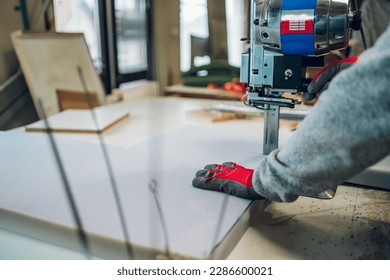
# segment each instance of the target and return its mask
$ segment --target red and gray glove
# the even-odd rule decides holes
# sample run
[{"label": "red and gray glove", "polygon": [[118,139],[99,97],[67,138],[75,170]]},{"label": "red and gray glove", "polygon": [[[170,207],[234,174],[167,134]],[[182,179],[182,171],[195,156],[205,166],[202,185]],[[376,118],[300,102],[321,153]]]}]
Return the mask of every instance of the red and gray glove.
[{"label": "red and gray glove", "polygon": [[303,98],[307,101],[312,100],[320,95],[324,91],[328,88],[330,81],[341,71],[349,67],[358,60],[358,56],[353,56],[355,57],[350,57],[332,62],[322,69],[312,80],[308,86],[308,92],[303,93]]},{"label": "red and gray glove", "polygon": [[199,170],[192,182],[193,186],[198,188],[219,191],[252,200],[263,199],[253,188],[252,182],[252,178],[254,170],[253,169],[249,169],[232,162],[226,162],[221,165],[219,164],[214,164],[206,165],[203,170]]}]

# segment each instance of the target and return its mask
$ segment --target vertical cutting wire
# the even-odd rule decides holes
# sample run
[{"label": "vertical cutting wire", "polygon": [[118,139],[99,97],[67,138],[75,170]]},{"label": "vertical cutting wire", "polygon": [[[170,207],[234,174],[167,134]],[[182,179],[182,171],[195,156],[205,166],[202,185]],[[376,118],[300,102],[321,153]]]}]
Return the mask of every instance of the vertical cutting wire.
[{"label": "vertical cutting wire", "polygon": [[160,220],[164,238],[165,240],[165,250],[166,256],[170,259],[172,259],[172,256],[170,252],[168,233],[168,232],[167,228],[162,209],[158,196],[158,192],[157,188],[158,184],[157,185],[157,180],[152,178],[149,183],[148,187],[152,194],[153,195],[157,210]]},{"label": "vertical cutting wire", "polygon": [[212,246],[209,257],[207,258],[212,259],[213,259],[213,255],[214,251],[212,250],[216,247],[218,240],[219,234],[220,234],[223,223],[224,217],[226,212],[228,200],[230,199],[229,195],[225,194],[223,199],[217,222],[216,228],[213,239]]},{"label": "vertical cutting wire", "polygon": [[[154,204],[156,208],[157,212],[157,218],[161,227],[162,234],[164,242],[165,252],[163,257],[167,259],[173,259],[173,255],[172,255],[170,250],[168,229],[166,221],[163,212],[163,207],[160,199],[158,195],[158,187],[161,191],[161,185],[159,185],[157,180],[158,174],[154,174],[154,170],[159,170],[163,163],[162,156],[162,152],[160,148],[163,144],[159,145],[156,151],[152,151],[155,147],[149,141],[149,152],[150,156],[148,158],[149,175],[150,179],[149,180],[148,187],[153,197],[153,202],[150,202],[150,208]],[[155,127],[156,123],[153,121],[149,121],[149,129],[155,132]],[[154,234],[157,234],[158,231],[154,230],[150,230],[151,238],[154,239]],[[154,223],[154,220],[151,221]]]},{"label": "vertical cutting wire", "polygon": [[102,133],[100,131],[95,111],[93,107],[93,103],[91,95],[87,87],[86,82],[81,67],[77,65],[77,70],[78,74],[83,90],[85,94],[89,109],[91,113],[94,124],[97,130],[97,134],[107,170],[115,201],[119,217],[122,230],[125,240],[125,245],[127,254],[129,259],[134,259],[135,257],[133,248],[130,242],[130,239],[126,221],[125,218],[123,208],[121,202],[119,193],[112,166],[109,157]]},{"label": "vertical cutting wire", "polygon": [[60,156],[57,146],[56,142],[52,134],[52,131],[43,106],[40,98],[38,98],[38,107],[44,123],[46,132],[47,132],[51,149],[52,149],[55,159],[65,191],[72,213],[75,222],[77,227],[77,235],[82,246],[84,251],[84,253],[87,259],[91,258],[90,252],[90,248],[87,236],[84,230],[82,223],[76,203],[68,180],[66,174],[65,169]]}]

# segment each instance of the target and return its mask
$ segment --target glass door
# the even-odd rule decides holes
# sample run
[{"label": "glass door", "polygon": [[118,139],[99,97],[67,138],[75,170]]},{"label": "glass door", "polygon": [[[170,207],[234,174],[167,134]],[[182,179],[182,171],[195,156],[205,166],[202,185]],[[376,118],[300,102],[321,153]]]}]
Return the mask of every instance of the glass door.
[{"label": "glass door", "polygon": [[111,89],[118,87],[121,83],[148,78],[148,73],[150,73],[148,37],[149,35],[149,15],[150,13],[149,0],[54,0],[55,26],[57,32],[80,32],[84,33],[96,70],[101,76],[106,92],[111,92]]},{"label": "glass door", "polygon": [[101,45],[102,47],[101,37],[99,7],[98,0],[54,0],[55,28],[57,32],[68,32],[83,33],[87,43],[94,65],[98,73],[102,74],[102,56]]},{"label": "glass door", "polygon": [[147,9],[146,4],[146,0],[115,0],[114,3],[115,25],[115,40],[117,56],[116,54],[117,63],[116,68],[119,83],[124,82],[138,78],[145,78],[148,67],[147,28],[147,19],[146,15]]}]

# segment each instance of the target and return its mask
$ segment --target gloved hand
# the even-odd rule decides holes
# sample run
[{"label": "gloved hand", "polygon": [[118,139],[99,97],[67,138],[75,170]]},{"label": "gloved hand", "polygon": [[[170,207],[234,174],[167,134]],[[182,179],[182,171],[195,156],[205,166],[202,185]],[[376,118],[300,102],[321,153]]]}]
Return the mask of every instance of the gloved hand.
[{"label": "gloved hand", "polygon": [[232,162],[226,162],[221,165],[219,164],[214,164],[206,165],[203,170],[199,170],[192,182],[193,186],[199,188],[218,191],[222,191],[240,197],[254,200],[263,198],[253,189],[252,178],[254,170],[245,168]]},{"label": "gloved hand", "polygon": [[311,82],[308,86],[308,92],[303,93],[303,97],[306,101],[310,101],[319,96],[323,91],[327,89],[331,80],[341,71],[349,67],[358,60],[358,56],[353,56],[355,57],[350,57],[329,63],[326,67],[313,78]]}]

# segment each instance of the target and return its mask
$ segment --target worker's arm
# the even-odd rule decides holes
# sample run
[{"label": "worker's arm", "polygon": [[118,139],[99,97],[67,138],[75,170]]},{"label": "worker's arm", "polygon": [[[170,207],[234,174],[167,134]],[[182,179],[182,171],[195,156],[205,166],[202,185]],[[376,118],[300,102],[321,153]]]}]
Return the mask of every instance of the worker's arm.
[{"label": "worker's arm", "polygon": [[302,194],[315,196],[328,189],[333,189],[339,184],[378,161],[390,153],[390,35],[389,27],[384,35],[380,38],[374,47],[360,56],[359,61],[335,77],[312,110],[300,125],[296,132],[282,149],[273,151],[270,155],[261,160],[260,164],[253,173],[253,188],[257,193],[266,198],[277,201],[293,201]]},{"label": "worker's arm", "polygon": [[390,153],[390,36],[390,27],[379,40],[375,46],[360,56],[359,61],[335,77],[312,110],[299,127],[286,146],[279,150],[275,150],[268,156],[262,160],[253,177],[254,189],[263,196],[278,201],[293,201],[302,193],[315,195],[327,189],[334,188],[339,184],[378,161]]}]

